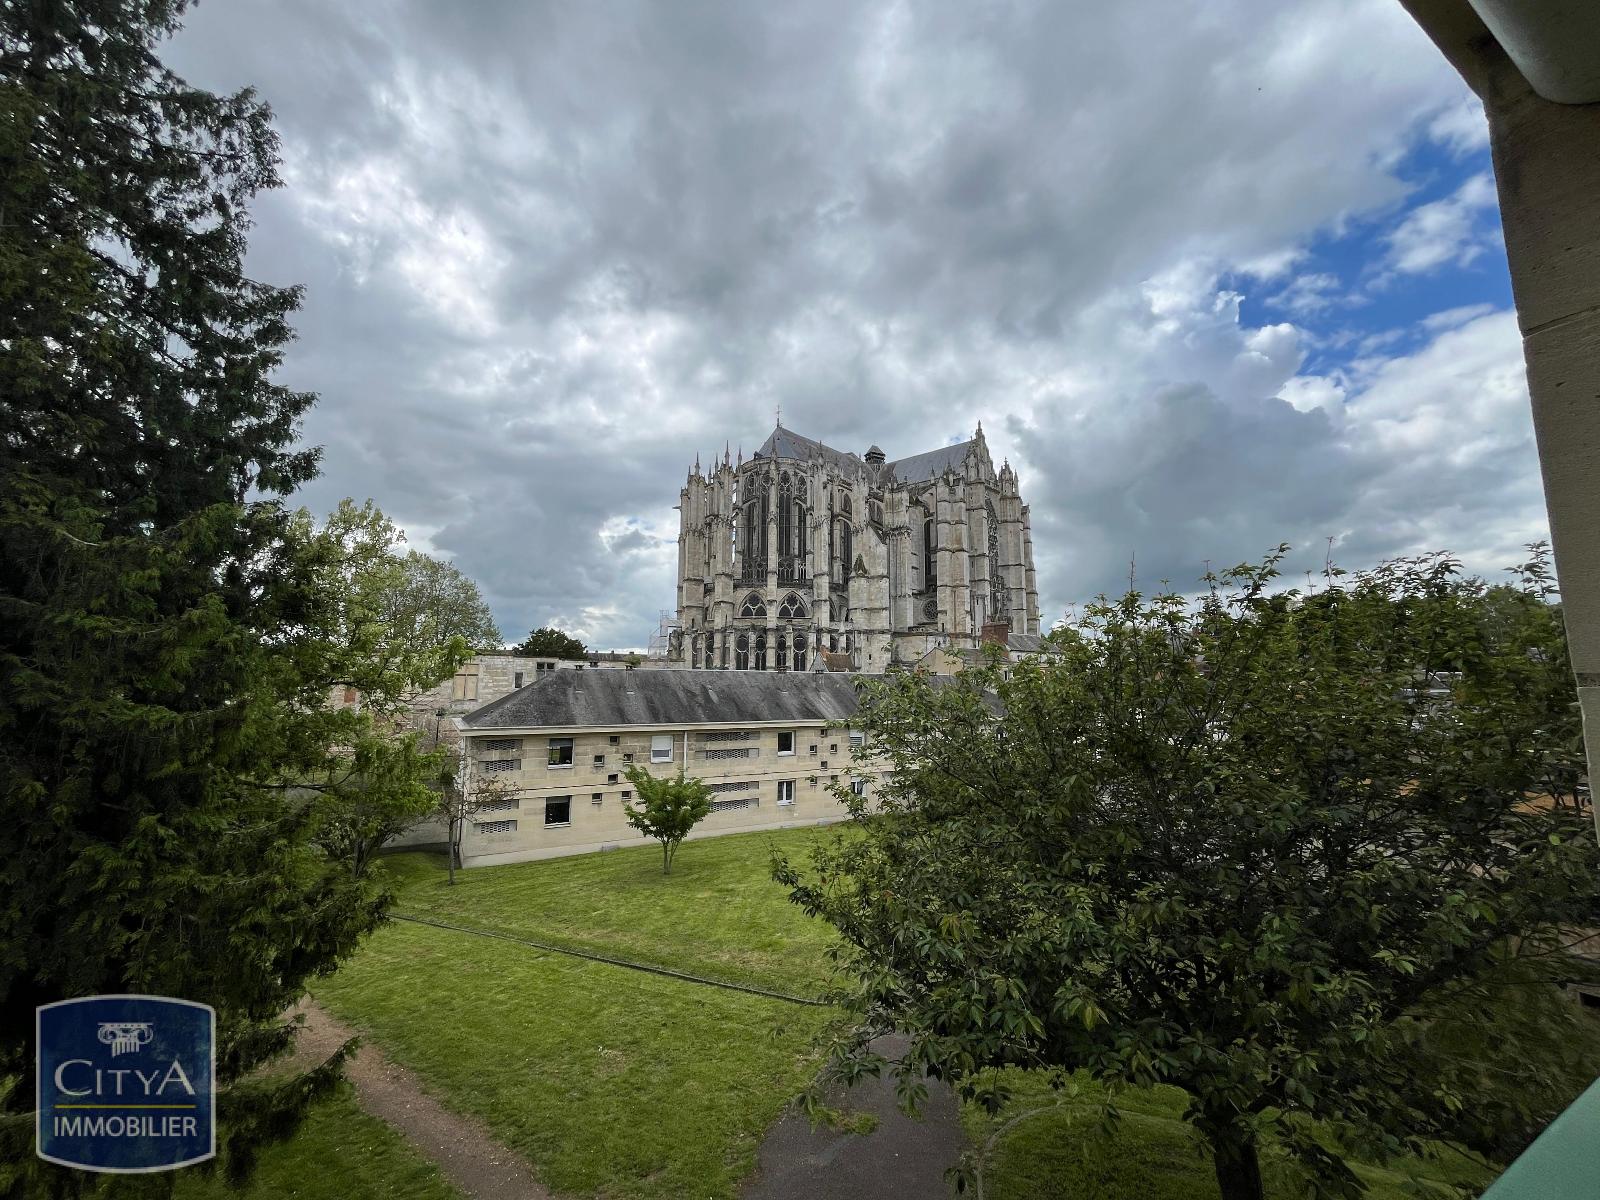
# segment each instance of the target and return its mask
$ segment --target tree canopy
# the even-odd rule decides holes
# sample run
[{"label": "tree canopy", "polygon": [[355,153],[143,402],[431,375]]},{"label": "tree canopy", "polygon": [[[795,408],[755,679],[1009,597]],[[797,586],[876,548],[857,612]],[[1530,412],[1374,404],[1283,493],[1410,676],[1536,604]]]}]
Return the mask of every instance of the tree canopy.
[{"label": "tree canopy", "polygon": [[[1188,1118],[1208,1140],[1224,1198],[1260,1198],[1259,1148],[1269,1138],[1298,1159],[1324,1193],[1358,1193],[1345,1154],[1379,1155],[1441,1136],[1484,1147],[1529,1115],[1513,1110],[1538,1089],[1486,1089],[1477,1066],[1441,1049],[1441,1022],[1488,1013],[1496,985],[1569,973],[1562,932],[1600,918],[1594,829],[1573,807],[1548,804],[1545,781],[1576,769],[1571,683],[1558,695],[1526,684],[1566,670],[1558,618],[1533,577],[1520,589],[1488,589],[1444,556],[1395,562],[1350,578],[1331,572],[1317,595],[1271,594],[1279,556],[1209,578],[1199,604],[1172,593],[1099,602],[1051,639],[1060,658],[969,672],[944,688],[912,674],[867,687],[860,721],[893,771],[873,808],[845,792],[858,827],[817,856],[813,871],[778,865],[795,901],[842,931],[853,982],[844,996],[863,1018],[832,1047],[834,1074],[849,1080],[889,1067],[914,1101],[923,1069],[997,1105],[997,1065],[1084,1072],[1111,1086],[1172,1083],[1190,1094]],[[909,1051],[892,1066],[869,1051],[868,1040],[894,1027],[910,1035]],[[1543,1022],[1512,1035],[1531,1047],[1562,1036]],[[1552,1056],[1528,1052],[1516,1066],[1535,1075]],[[1331,1145],[1306,1118],[1333,1123],[1343,1139]]]},{"label": "tree canopy", "polygon": [[531,631],[527,638],[513,649],[514,654],[530,657],[551,657],[560,659],[575,660],[585,658],[588,652],[583,642],[560,630],[552,627],[543,627]]},{"label": "tree canopy", "polygon": [[411,629],[415,638],[424,641],[439,641],[460,637],[474,650],[499,650],[504,639],[476,583],[453,564],[415,550],[408,550],[403,559],[404,582],[394,594],[395,610],[389,616],[395,627]]},{"label": "tree canopy", "polygon": [[44,1196],[100,1188],[160,1195],[172,1176],[105,1181],[42,1163],[31,1155],[34,1006],[82,994],[132,992],[182,996],[213,1005],[218,1017],[219,1151],[230,1176],[247,1175],[260,1142],[289,1132],[308,1103],[336,1082],[337,1062],[307,1074],[256,1075],[293,1037],[282,1014],[380,920],[388,899],[378,881],[351,870],[320,843],[332,802],[354,782],[413,794],[426,775],[414,746],[379,733],[369,712],[329,708],[329,687],[350,680],[381,709],[439,666],[368,653],[352,630],[337,550],[281,499],[315,474],[317,452],[295,444],[299,421],[315,398],[274,382],[300,292],[251,280],[243,271],[251,197],[277,184],[278,149],[268,110],[247,91],[221,97],[189,86],[161,66],[157,45],[178,26],[182,3],[60,1],[0,7],[0,437],[0,969],[0,1119],[0,1195]]},{"label": "tree canopy", "polygon": [[410,693],[420,692],[446,678],[482,644],[499,645],[499,635],[474,583],[454,568],[415,551],[401,552],[405,537],[370,499],[359,506],[347,497],[318,528],[304,509],[295,515],[296,534],[315,548],[321,584],[338,599],[335,628],[353,677],[339,681],[362,690],[367,707],[392,708],[407,696],[386,696],[381,689],[370,696],[355,673],[363,671],[393,674],[404,681]]}]

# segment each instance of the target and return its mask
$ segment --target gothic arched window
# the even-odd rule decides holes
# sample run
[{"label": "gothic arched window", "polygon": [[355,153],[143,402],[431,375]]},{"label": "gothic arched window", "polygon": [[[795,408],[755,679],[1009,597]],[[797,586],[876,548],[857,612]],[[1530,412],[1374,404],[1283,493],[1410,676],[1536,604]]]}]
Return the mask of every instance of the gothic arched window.
[{"label": "gothic arched window", "polygon": [[924,521],[923,532],[923,554],[925,566],[925,590],[931,591],[937,587],[938,577],[938,534],[936,521],[931,516]]},{"label": "gothic arched window", "polygon": [[780,474],[779,487],[778,530],[778,544],[780,557],[790,555],[794,529],[793,512],[793,483],[791,475],[787,472]]},{"label": "gothic arched window", "polygon": [[691,640],[691,649],[689,657],[691,668],[699,666],[701,641],[699,634],[695,634]]},{"label": "gothic arched window", "polygon": [[704,651],[704,669],[713,669],[715,665],[715,641],[714,637],[708,634],[706,639]]},{"label": "gothic arched window", "polygon": [[806,670],[806,654],[808,643],[806,635],[799,633],[794,636],[793,651],[793,670],[802,671]]},{"label": "gothic arched window", "polygon": [[765,616],[766,612],[764,602],[757,593],[751,593],[745,599],[740,611],[740,617],[745,618],[756,618]]},{"label": "gothic arched window", "polygon": [[735,670],[749,670],[749,635],[741,634],[736,638],[735,647]]},{"label": "gothic arched window", "polygon": [[770,509],[768,489],[758,480],[752,480],[754,491],[745,502],[743,512],[743,530],[741,538],[741,564],[746,578],[765,573],[768,548],[767,528]]},{"label": "gothic arched window", "polygon": [[779,632],[776,637],[776,651],[774,665],[777,670],[786,670],[788,665],[787,659],[788,655],[788,642],[786,634]]},{"label": "gothic arched window", "polygon": [[807,609],[804,601],[798,593],[790,592],[784,598],[779,607],[778,614],[780,618],[792,619],[803,618],[807,615]]},{"label": "gothic arched window", "polygon": [[758,633],[754,639],[754,648],[753,669],[758,670],[766,670],[766,635]]}]

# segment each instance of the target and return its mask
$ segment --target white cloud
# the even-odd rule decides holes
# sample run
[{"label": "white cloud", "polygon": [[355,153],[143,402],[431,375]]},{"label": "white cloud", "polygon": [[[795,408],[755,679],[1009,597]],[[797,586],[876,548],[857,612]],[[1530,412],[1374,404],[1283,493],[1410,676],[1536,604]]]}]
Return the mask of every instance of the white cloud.
[{"label": "white cloud", "polygon": [[1471,177],[1451,196],[1411,210],[1387,238],[1389,250],[1388,263],[1396,271],[1411,274],[1427,273],[1446,265],[1467,266],[1493,244],[1493,234],[1484,227],[1481,216],[1497,204],[1493,178],[1485,172]]},{"label": "white cloud", "polygon": [[1279,292],[1267,298],[1267,302],[1294,315],[1304,317],[1318,314],[1343,303],[1347,302],[1340,279],[1335,275],[1323,272],[1314,272],[1297,276]]},{"label": "white cloud", "polygon": [[1429,123],[1428,132],[1430,137],[1460,157],[1488,148],[1489,132],[1487,120],[1481,103],[1476,96],[1469,93],[1462,96],[1459,102],[1443,110]]}]

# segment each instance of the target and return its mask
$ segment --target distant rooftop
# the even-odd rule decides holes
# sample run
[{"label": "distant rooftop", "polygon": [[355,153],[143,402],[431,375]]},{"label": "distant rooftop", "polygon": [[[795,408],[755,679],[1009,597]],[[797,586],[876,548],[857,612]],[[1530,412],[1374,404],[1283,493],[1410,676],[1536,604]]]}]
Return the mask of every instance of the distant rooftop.
[{"label": "distant rooftop", "polygon": [[826,673],[663,670],[657,671],[556,671],[463,717],[463,724],[468,730],[592,726],[642,726],[847,720],[857,712],[856,679],[881,677]]}]

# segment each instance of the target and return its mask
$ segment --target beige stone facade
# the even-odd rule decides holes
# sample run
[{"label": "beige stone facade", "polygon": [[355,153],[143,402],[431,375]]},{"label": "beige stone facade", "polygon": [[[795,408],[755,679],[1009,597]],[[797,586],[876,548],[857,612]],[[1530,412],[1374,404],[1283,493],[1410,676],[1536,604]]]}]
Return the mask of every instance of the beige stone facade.
[{"label": "beige stone facade", "polygon": [[841,820],[847,812],[830,788],[854,785],[870,796],[882,779],[862,736],[848,728],[855,686],[847,676],[809,676],[795,689],[745,688],[730,696],[706,687],[719,678],[697,672],[652,672],[630,681],[572,678],[542,681],[520,695],[459,720],[468,786],[485,775],[512,786],[513,794],[468,822],[461,843],[461,864],[471,866],[547,858],[641,844],[644,837],[627,823],[623,807],[634,791],[625,774],[635,764],[658,776],[675,776],[680,768],[712,787],[714,809],[691,836],[696,838]]},{"label": "beige stone facade", "polygon": [[855,670],[873,672],[915,664],[936,646],[957,650],[974,646],[985,624],[1004,623],[1019,634],[1039,633],[1039,610],[1028,507],[1022,502],[1017,474],[1007,463],[995,470],[980,427],[970,441],[890,462],[875,445],[859,458],[778,427],[749,461],[724,460],[704,476],[697,461],[680,496],[678,623],[668,655],[676,664],[696,669],[805,670],[815,666],[819,648],[848,655]]}]

